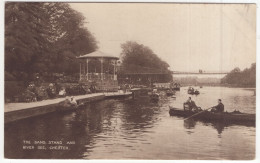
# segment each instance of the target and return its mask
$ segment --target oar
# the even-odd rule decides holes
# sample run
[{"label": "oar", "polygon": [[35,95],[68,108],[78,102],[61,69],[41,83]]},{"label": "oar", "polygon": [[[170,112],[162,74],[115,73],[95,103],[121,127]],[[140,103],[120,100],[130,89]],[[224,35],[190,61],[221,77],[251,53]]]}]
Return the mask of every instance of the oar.
[{"label": "oar", "polygon": [[193,115],[189,117],[184,119],[184,121],[191,118],[204,112],[212,108],[211,106],[210,108],[209,108],[198,113],[194,114]]}]

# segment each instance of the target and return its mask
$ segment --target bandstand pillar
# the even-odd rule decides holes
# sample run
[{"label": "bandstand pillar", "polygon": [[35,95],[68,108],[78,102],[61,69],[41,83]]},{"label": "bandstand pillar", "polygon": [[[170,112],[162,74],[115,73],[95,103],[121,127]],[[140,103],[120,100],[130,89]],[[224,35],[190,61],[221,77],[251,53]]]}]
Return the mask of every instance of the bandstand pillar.
[{"label": "bandstand pillar", "polygon": [[89,79],[88,76],[88,71],[89,73],[88,68],[88,59],[86,59],[87,69],[86,76],[87,74],[87,81]]},{"label": "bandstand pillar", "polygon": [[81,79],[81,61],[80,63],[80,81]]},{"label": "bandstand pillar", "polygon": [[115,81],[116,79],[117,81],[116,68],[117,63],[115,59],[114,61],[114,76],[113,76]]}]

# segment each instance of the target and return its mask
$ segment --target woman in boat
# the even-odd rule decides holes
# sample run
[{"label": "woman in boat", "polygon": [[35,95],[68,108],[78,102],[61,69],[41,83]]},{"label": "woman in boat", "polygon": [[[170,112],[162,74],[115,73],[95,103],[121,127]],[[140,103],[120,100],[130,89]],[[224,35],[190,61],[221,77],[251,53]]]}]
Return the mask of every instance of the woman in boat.
[{"label": "woman in boat", "polygon": [[221,99],[218,99],[218,105],[217,105],[213,107],[212,106],[211,112],[217,113],[221,113],[224,112],[224,106]]}]

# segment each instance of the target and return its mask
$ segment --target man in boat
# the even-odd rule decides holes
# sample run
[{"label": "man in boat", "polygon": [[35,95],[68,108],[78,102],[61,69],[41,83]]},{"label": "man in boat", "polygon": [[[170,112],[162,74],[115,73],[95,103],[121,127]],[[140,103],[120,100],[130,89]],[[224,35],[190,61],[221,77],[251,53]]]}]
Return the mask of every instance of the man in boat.
[{"label": "man in boat", "polygon": [[218,99],[218,105],[217,105],[213,107],[212,106],[211,112],[217,113],[221,113],[224,112],[224,106],[221,99]]},{"label": "man in boat", "polygon": [[59,103],[61,106],[66,107],[70,107],[71,105],[70,99],[67,95],[65,99],[65,100]]},{"label": "man in boat", "polygon": [[191,97],[189,97],[189,98],[184,104],[184,110],[194,111],[198,111],[198,108],[194,101],[191,99]]}]

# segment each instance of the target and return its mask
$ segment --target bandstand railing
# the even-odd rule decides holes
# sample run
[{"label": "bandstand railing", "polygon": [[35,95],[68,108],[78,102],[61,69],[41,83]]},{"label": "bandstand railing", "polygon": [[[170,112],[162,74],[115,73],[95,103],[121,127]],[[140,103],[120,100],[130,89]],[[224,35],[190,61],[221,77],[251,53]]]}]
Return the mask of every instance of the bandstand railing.
[{"label": "bandstand railing", "polygon": [[107,80],[115,80],[114,77],[114,75],[112,74],[107,74],[101,73],[103,74],[99,73],[89,73],[87,74],[81,74],[80,76],[80,80],[83,81],[92,81]]}]

